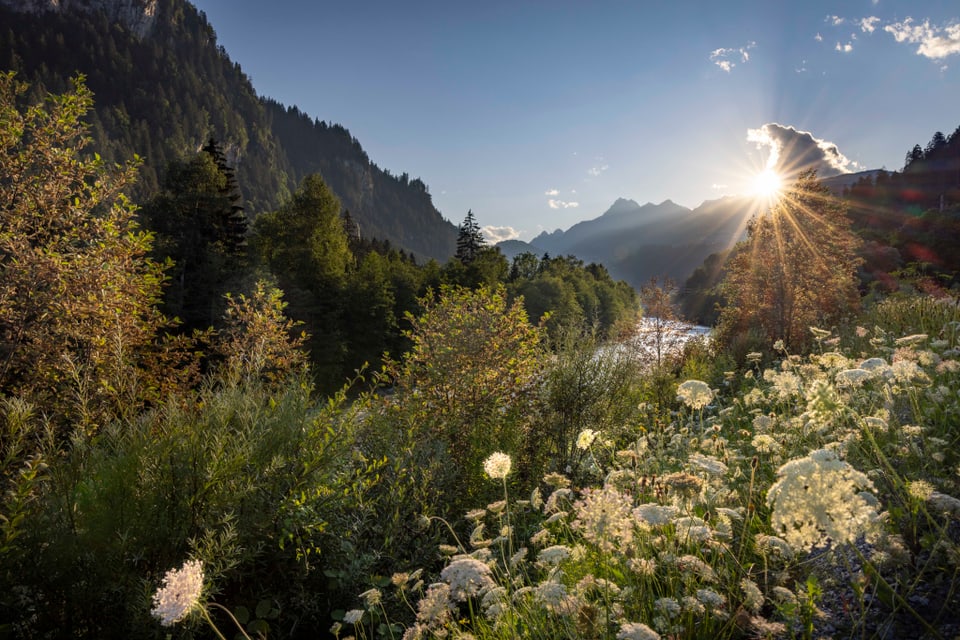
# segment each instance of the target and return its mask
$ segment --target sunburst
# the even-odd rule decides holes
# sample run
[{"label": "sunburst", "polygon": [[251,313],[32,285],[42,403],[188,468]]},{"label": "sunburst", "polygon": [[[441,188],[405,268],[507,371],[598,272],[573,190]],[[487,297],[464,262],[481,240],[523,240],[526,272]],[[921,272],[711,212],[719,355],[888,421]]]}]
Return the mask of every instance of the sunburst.
[{"label": "sunburst", "polygon": [[776,200],[779,196],[783,187],[783,178],[773,169],[767,168],[755,175],[750,184],[750,194],[759,199]]}]

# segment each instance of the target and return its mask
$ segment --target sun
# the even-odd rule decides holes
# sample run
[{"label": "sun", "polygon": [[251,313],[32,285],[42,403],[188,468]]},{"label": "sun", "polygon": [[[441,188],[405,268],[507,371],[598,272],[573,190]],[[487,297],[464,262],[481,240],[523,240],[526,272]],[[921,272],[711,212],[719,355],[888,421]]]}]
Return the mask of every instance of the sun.
[{"label": "sun", "polygon": [[750,189],[750,194],[758,198],[774,199],[778,196],[781,190],[783,183],[781,176],[773,170],[768,168],[755,175],[751,182]]}]

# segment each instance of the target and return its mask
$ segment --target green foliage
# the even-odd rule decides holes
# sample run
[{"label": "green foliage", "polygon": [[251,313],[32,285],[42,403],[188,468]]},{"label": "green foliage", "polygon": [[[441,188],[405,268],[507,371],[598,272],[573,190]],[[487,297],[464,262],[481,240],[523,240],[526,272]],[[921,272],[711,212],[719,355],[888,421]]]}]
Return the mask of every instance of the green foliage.
[{"label": "green foliage", "polygon": [[570,330],[555,341],[555,356],[549,360],[543,378],[540,418],[536,428],[538,453],[544,466],[548,465],[552,470],[577,469],[585,457],[585,452],[576,447],[577,436],[585,429],[592,429],[615,443],[627,437],[638,416],[642,363],[631,351],[617,346],[603,345],[594,337]]},{"label": "green foliage", "polygon": [[19,394],[43,406],[46,413],[76,419],[76,427],[91,432],[111,416],[133,411],[157,383],[146,376],[145,353],[166,321],[156,308],[164,269],[147,258],[153,238],[136,227],[133,205],[121,194],[133,178],[136,163],[110,167],[99,157],[82,155],[90,140],[82,120],[93,100],[81,77],[66,94],[47,96],[45,102],[21,110],[16,101],[27,89],[9,73],[0,75],[0,193],[4,214],[0,223],[0,391]]},{"label": "green foliage", "polygon": [[145,226],[155,233],[154,254],[159,261],[171,260],[173,265],[168,269],[169,282],[164,295],[164,312],[180,319],[182,331],[203,330],[213,326],[223,313],[222,299],[228,289],[238,284],[240,271],[245,265],[243,246],[246,230],[238,230],[234,218],[236,211],[228,186],[228,177],[224,168],[219,167],[214,154],[204,151],[187,161],[175,161],[168,166],[161,191],[146,204],[141,213]]},{"label": "green foliage", "polygon": [[[304,380],[295,377],[273,391],[251,376],[232,383],[214,382],[193,397],[175,398],[134,422],[112,424],[98,438],[75,447],[68,455],[51,461],[47,484],[34,515],[21,524],[20,555],[34,567],[13,579],[17,589],[3,596],[3,615],[24,638],[51,631],[81,636],[161,637],[159,625],[150,618],[143,589],[189,556],[204,560],[216,599],[229,608],[269,600],[285,616],[270,623],[276,635],[287,636],[297,627],[317,628],[325,624],[338,595],[328,590],[325,573],[347,567],[359,558],[354,543],[361,522],[376,515],[375,506],[364,497],[376,481],[383,462],[362,456],[353,447],[354,412],[341,395],[320,406],[310,399]],[[43,606],[44,616],[31,617],[31,608]],[[15,598],[25,599],[28,606],[15,604]]]},{"label": "green foliage", "polygon": [[551,337],[557,338],[570,329],[585,332],[598,331],[602,338],[622,337],[632,332],[637,318],[638,303],[635,291],[623,281],[615,282],[602,265],[592,264],[587,265],[572,256],[553,258],[546,256],[541,259],[527,252],[516,257],[509,274],[509,291],[512,296],[523,296],[529,316],[536,318],[546,317],[546,327]]},{"label": "green foliage", "polygon": [[355,263],[342,222],[340,202],[319,175],[311,175],[306,178],[291,199],[274,212],[262,214],[255,222],[253,244],[255,252],[276,277],[280,287],[287,295],[289,316],[303,324],[310,337],[308,343],[313,371],[325,390],[337,389],[343,382],[342,372],[345,358],[344,327],[342,320],[342,295],[348,271]]},{"label": "green foliage", "polygon": [[543,349],[542,331],[529,323],[521,299],[508,304],[503,286],[493,289],[481,287],[475,291],[456,287],[443,287],[438,295],[431,291],[420,301],[424,311],[417,317],[410,315],[412,347],[401,362],[391,366],[397,399],[388,405],[392,411],[418,415],[417,437],[443,445],[447,462],[456,472],[459,485],[469,492],[475,484],[472,480],[480,477],[480,462],[495,450],[510,451],[522,457],[536,455],[537,443],[531,431],[532,417],[525,409],[535,395]]}]

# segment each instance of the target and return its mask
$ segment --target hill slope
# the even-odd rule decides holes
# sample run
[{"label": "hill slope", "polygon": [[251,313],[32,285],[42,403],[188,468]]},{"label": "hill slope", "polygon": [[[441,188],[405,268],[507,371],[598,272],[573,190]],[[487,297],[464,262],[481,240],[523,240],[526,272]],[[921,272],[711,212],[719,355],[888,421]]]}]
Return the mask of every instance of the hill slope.
[{"label": "hill slope", "polygon": [[145,160],[133,198],[141,202],[155,192],[167,163],[194,153],[212,136],[224,145],[229,162],[235,165],[249,216],[273,209],[311,172],[320,172],[367,237],[384,239],[421,257],[448,258],[455,249],[456,227],[436,211],[424,182],[391,175],[374,164],[345,128],[309,118],[299,111],[259,97],[246,75],[216,43],[216,33],[203,14],[185,0],[79,0],[56,2],[40,0],[0,0],[0,69],[17,71],[19,78],[31,84],[31,99],[49,91],[64,92],[72,75],[84,74],[95,95],[95,110],[90,118],[95,150],[109,162],[123,161],[137,154]]}]

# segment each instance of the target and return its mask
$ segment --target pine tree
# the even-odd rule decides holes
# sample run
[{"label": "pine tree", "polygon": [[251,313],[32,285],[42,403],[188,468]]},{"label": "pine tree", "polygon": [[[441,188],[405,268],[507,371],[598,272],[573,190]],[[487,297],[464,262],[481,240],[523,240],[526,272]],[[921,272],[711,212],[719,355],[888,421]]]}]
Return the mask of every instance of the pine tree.
[{"label": "pine tree", "polygon": [[248,222],[243,205],[243,198],[239,183],[234,168],[228,164],[226,156],[221,146],[212,136],[202,150],[212,157],[217,167],[225,178],[225,182],[219,193],[226,199],[229,207],[222,211],[219,223],[220,238],[229,254],[243,261],[246,255],[248,227]]},{"label": "pine tree", "polygon": [[481,230],[474,217],[471,210],[468,210],[466,217],[460,226],[457,241],[457,249],[455,257],[465,265],[468,265],[476,259],[481,248],[484,247],[485,243]]}]

